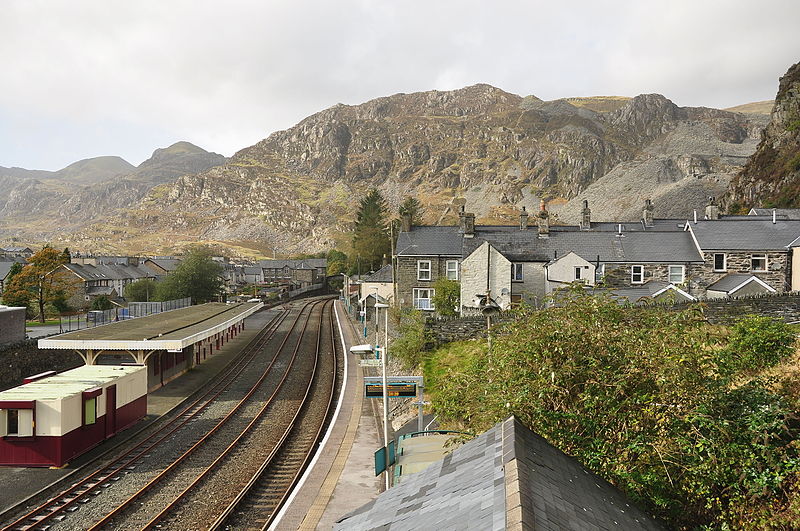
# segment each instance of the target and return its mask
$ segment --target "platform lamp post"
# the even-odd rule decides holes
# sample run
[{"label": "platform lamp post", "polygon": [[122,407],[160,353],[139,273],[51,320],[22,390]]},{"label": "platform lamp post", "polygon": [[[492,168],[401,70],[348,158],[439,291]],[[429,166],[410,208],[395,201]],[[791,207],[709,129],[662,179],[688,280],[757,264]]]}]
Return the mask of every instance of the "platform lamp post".
[{"label": "platform lamp post", "polygon": [[[378,310],[382,308],[385,310],[385,341],[381,351],[382,387],[383,412],[384,434],[384,444],[388,451],[389,446],[388,423],[388,407],[387,370],[386,366],[387,362],[388,346],[388,304],[378,303],[376,298],[375,309],[376,331],[376,343],[377,345],[378,332],[377,328],[378,318]],[[390,488],[390,474],[387,466],[385,481],[386,490]]]}]

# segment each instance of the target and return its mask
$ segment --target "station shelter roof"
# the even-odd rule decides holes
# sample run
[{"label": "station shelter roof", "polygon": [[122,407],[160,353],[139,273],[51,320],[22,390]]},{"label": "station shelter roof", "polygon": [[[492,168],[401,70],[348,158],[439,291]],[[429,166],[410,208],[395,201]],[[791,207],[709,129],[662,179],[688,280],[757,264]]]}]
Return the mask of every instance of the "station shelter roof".
[{"label": "station shelter roof", "polygon": [[238,304],[208,303],[203,305],[191,306],[139,318],[116,322],[92,328],[62,334],[39,340],[38,345],[40,349],[109,350],[174,350],[181,349],[212,336],[243,320],[263,307],[263,303],[242,303]]},{"label": "station shelter roof", "polygon": [[122,377],[146,369],[139,365],[123,365],[119,366],[101,365],[86,365],[60,373],[55,374],[0,392],[0,402],[15,401],[30,401],[35,400],[42,401],[57,400],[68,397],[93,389],[101,387]]}]

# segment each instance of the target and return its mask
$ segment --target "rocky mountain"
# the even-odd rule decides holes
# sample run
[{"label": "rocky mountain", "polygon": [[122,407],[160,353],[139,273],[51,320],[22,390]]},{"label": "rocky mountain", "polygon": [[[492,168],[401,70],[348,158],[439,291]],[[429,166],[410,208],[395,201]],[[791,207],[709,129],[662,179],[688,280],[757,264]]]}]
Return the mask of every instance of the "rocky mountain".
[{"label": "rocky mountain", "polygon": [[[65,234],[80,230],[95,221],[109,218],[120,210],[138,204],[155,185],[172,181],[181,175],[203,171],[225,162],[223,155],[208,152],[187,142],[179,142],[166,148],[156,150],[151,158],[136,167],[119,157],[112,156],[91,158],[76,162],[58,171],[28,170],[17,168],[0,168],[0,237],[17,237],[32,242],[39,242],[62,239]],[[113,235],[118,234],[111,226],[108,231]]]},{"label": "rocky mountain", "polygon": [[[656,213],[689,216],[693,208],[702,208],[706,195],[719,195],[753,150],[767,117],[712,109],[679,107],[663,96],[573,98],[545,102],[534,96],[521,97],[488,85],[477,85],[453,91],[432,91],[379,98],[359,105],[335,105],[236,153],[227,163],[177,178],[174,182],[151,188],[141,200],[109,217],[105,211],[79,230],[54,233],[73,247],[97,251],[168,252],[188,242],[203,240],[254,252],[290,252],[318,250],[342,241],[359,197],[371,187],[378,187],[394,207],[407,195],[417,196],[425,206],[427,223],[452,223],[462,203],[483,222],[513,222],[521,205],[535,210],[543,197],[564,221],[573,221],[576,201],[589,196],[595,219],[637,218],[644,198],[657,198]],[[116,196],[117,191],[106,191],[104,197]]]},{"label": "rocky mountain", "polygon": [[732,209],[745,210],[751,207],[800,207],[800,62],[790,67],[784,76],[780,78],[778,91],[768,124],[754,154],[744,167],[732,184],[728,201]]}]

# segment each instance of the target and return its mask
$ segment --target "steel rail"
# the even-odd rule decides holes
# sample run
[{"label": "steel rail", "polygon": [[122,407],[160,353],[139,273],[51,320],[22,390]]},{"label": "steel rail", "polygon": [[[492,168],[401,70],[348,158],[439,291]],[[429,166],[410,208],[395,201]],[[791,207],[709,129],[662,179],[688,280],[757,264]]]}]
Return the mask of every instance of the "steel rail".
[{"label": "steel rail", "polygon": [[[276,353],[276,355],[249,391],[228,414],[223,417],[218,423],[194,444],[139,490],[93,525],[87,529],[94,530],[99,529],[106,525],[137,501],[202,446],[215,434],[224,427],[255,393],[269,374],[278,357]],[[287,333],[278,349],[277,353],[282,351],[297,323],[305,310],[311,307],[298,337],[298,344],[300,343],[314,307],[319,304],[319,300],[305,305],[295,320],[289,333]]]},{"label": "steel rail", "polygon": [[328,395],[328,401],[325,407],[325,412],[316,433],[313,438],[306,455],[288,487],[262,526],[262,531],[266,531],[270,526],[293,490],[296,486],[299,479],[311,460],[318,443],[320,439],[324,428],[330,416],[334,398],[337,379],[337,372],[338,366],[336,337],[333,318],[333,302],[329,316],[330,337],[333,356],[333,366],[331,384]]},{"label": "steel rail", "polygon": [[[254,338],[249,341],[239,356],[225,367],[222,377],[204,393],[163,425],[158,427],[154,432],[117,457],[42,504],[10,523],[4,525],[3,531],[8,531],[22,527],[28,529],[39,527],[65,511],[96,485],[103,482],[119,473],[202,412],[244,371],[258,352],[274,335],[280,325],[288,315],[289,311],[283,311],[271,319]],[[60,480],[62,482],[96,465],[97,461],[117,450],[145,431],[153,428],[152,424],[148,424],[90,462]],[[4,513],[12,512],[52,487],[47,487],[41,491],[32,495]],[[141,449],[160,434],[167,433],[145,449]],[[129,458],[136,450],[142,450],[133,457]],[[125,460],[120,466],[115,466]]]},{"label": "steel rail", "polygon": [[[237,448],[241,441],[255,425],[261,421],[269,404],[266,404],[242,432],[208,468],[204,471],[174,500],[157,515],[148,522],[142,529],[146,530],[156,528],[157,524],[167,516],[189,492],[200,484],[208,475],[214,469],[227,458],[232,451]],[[287,428],[277,443],[270,456],[274,455],[287,439],[299,415],[306,405],[314,383],[320,356],[320,349],[325,308],[330,303],[324,303],[320,317],[316,343],[314,364],[303,398]],[[269,457],[247,484],[250,485],[269,464]],[[237,504],[235,499],[229,506],[224,514]],[[219,517],[210,529],[216,529],[215,524],[219,521]],[[296,355],[301,345],[298,341]]]}]

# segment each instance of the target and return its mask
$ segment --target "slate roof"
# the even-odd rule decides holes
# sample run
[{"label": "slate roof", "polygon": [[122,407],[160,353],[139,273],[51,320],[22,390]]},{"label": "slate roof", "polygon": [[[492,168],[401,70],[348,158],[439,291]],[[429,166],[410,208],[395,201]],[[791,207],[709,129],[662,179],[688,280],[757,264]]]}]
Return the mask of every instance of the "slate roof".
[{"label": "slate roof", "polygon": [[679,219],[654,219],[652,227],[645,227],[643,221],[633,222],[591,222],[591,230],[595,231],[612,232],[617,232],[621,225],[623,233],[628,232],[640,231],[647,232],[660,232],[665,231],[670,232],[676,232],[683,231],[687,222],[687,219]]},{"label": "slate roof", "polygon": [[704,251],[713,250],[752,250],[756,251],[777,250],[785,251],[790,244],[800,236],[800,220],[777,220],[776,224],[769,220],[756,219],[752,220],[741,219],[737,220],[722,219],[720,220],[701,220],[696,223],[689,223],[690,229],[694,234],[700,246]]},{"label": "slate roof", "polygon": [[398,235],[396,256],[461,256],[463,236],[458,226],[414,226],[410,232],[402,232]]},{"label": "slate roof", "polygon": [[63,265],[84,280],[107,279],[114,280],[154,278],[155,274],[151,271],[143,267],[111,264],[107,265],[71,264]]},{"label": "slate roof", "polygon": [[150,258],[149,260],[156,265],[167,272],[171,272],[175,270],[179,264],[180,264],[181,260],[176,258]]},{"label": "slate roof", "polygon": [[296,260],[286,260],[268,259],[259,261],[259,266],[265,269],[282,269],[285,267],[289,267],[290,269],[325,268],[327,267],[327,259],[309,258],[308,259]]},{"label": "slate roof", "polygon": [[[16,260],[6,260],[4,261],[0,261],[0,280],[4,280],[8,275],[10,271],[13,264],[19,262]],[[24,266],[25,262],[21,260],[18,261]]]},{"label": "slate roof", "polygon": [[745,274],[737,274],[733,273],[724,276],[716,282],[707,287],[707,290],[717,291],[726,293],[730,293],[742,287],[749,282],[760,280],[755,275]]},{"label": "slate roof", "polygon": [[475,237],[463,239],[463,257],[468,256],[485,241],[491,243],[494,247],[511,261],[520,262],[534,261],[547,262],[572,252],[591,262],[595,262],[599,256],[600,263],[672,263],[703,262],[702,258],[688,233],[659,231],[653,232],[629,232],[619,236],[614,232],[577,231],[567,232],[551,232],[548,238],[539,238],[536,230],[521,230],[517,227],[499,226],[483,226],[476,228]]},{"label": "slate roof", "polygon": [[[778,208],[774,209],[777,216],[783,216],[791,220],[800,220],[800,209],[786,209]],[[752,208],[749,215],[766,216],[772,216],[773,209],[765,208]]]},{"label": "slate roof", "polygon": [[558,530],[662,530],[664,526],[640,510],[617,489],[605,480],[583,468],[577,461],[554,447],[511,417],[459,448],[421,472],[406,477],[404,481],[340,520],[333,527],[337,530],[407,530],[434,529],[438,531],[471,529],[478,530],[527,529]]},{"label": "slate roof", "polygon": [[363,279],[363,282],[371,282],[390,283],[394,280],[392,279],[393,273],[393,266],[387,264],[382,267],[377,271]]}]

